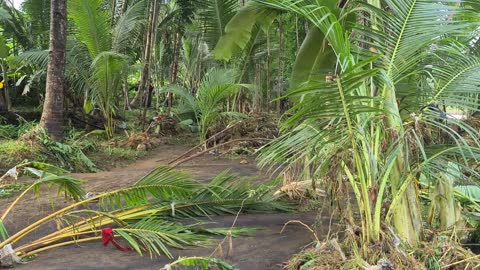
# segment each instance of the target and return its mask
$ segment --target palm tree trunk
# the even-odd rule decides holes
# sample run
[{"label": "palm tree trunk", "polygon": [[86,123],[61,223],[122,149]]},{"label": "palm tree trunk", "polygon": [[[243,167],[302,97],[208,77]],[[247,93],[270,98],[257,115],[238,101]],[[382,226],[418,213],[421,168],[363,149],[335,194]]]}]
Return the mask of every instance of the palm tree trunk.
[{"label": "palm tree trunk", "polygon": [[8,112],[8,108],[6,102],[4,94],[4,90],[2,88],[0,91],[0,113],[4,112]]},{"label": "palm tree trunk", "polygon": [[40,126],[46,129],[49,134],[56,140],[61,140],[63,137],[63,119],[64,81],[66,44],[67,30],[67,5],[66,0],[51,0],[51,17],[48,66],[47,70],[46,89],[46,94]]},{"label": "palm tree trunk", "polygon": [[149,88],[150,78],[150,66],[152,51],[155,41],[155,33],[157,22],[158,15],[157,0],[151,1],[149,14],[148,27],[145,43],[144,51],[143,66],[142,72],[138,88],[138,92],[130,104],[133,107],[137,106],[141,104],[146,105],[146,93]]},{"label": "palm tree trunk", "polygon": [[277,101],[276,105],[277,111],[280,115],[282,109],[281,108],[281,102],[280,97],[282,96],[283,88],[283,63],[282,59],[283,55],[283,40],[284,36],[283,29],[283,23],[281,18],[279,18],[279,41],[278,62],[278,78]]},{"label": "palm tree trunk", "polygon": [[7,70],[5,64],[3,60],[1,60],[1,68],[3,80],[3,89],[0,89],[0,112],[7,112],[11,110],[11,102],[8,90],[8,77]]},{"label": "palm tree trunk", "polygon": [[[173,60],[171,70],[171,84],[175,84],[177,80],[178,68],[178,63],[180,46],[180,42],[181,36],[180,38],[180,33],[176,33],[174,41],[173,56]],[[171,92],[170,91],[167,95],[167,102],[168,110],[170,111],[173,101],[173,96]]]},{"label": "palm tree trunk", "polygon": [[[409,166],[405,161],[405,154],[402,150],[398,155],[396,161],[396,166],[392,169],[391,176],[391,191],[394,197],[398,197],[398,203],[393,210],[393,224],[396,232],[401,239],[412,246],[417,246],[420,240],[423,228],[418,197],[418,188],[412,177],[403,178],[402,175],[408,175]],[[398,106],[395,93],[393,89],[385,89],[385,101],[392,105],[383,107],[387,116],[386,127],[392,133],[387,135],[393,138],[405,138],[405,133]]]},{"label": "palm tree trunk", "polygon": [[270,27],[267,31],[266,35],[267,41],[267,46],[266,65],[266,98],[268,103],[267,104],[267,112],[270,112],[271,108],[271,101],[270,82],[270,61],[271,57],[270,42]]}]

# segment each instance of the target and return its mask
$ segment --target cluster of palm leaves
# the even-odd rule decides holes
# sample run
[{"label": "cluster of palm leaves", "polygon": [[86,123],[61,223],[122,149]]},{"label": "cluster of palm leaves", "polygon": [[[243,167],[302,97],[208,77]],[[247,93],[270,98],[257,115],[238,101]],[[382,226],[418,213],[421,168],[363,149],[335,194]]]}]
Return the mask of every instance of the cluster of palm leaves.
[{"label": "cluster of palm leaves", "polygon": [[[113,118],[118,109],[119,100],[122,94],[122,86],[130,64],[135,60],[128,56],[140,36],[145,12],[145,1],[140,1],[130,6],[113,21],[108,13],[103,7],[103,1],[95,0],[70,0],[69,5],[69,16],[73,24],[71,31],[75,37],[69,40],[67,51],[67,62],[66,75],[68,83],[77,95],[82,96],[85,111],[89,113],[96,108],[106,120],[105,127],[108,136],[112,137],[114,127]],[[40,78],[45,75],[48,51],[28,51],[19,55],[13,62],[17,69],[31,75],[27,87]]]},{"label": "cluster of palm leaves", "polygon": [[[460,119],[447,116],[449,110],[456,110],[468,115],[478,109],[480,60],[471,46],[478,23],[478,4],[473,1],[390,0],[380,1],[352,1],[342,10],[332,1],[308,0],[292,1],[254,0],[252,5],[262,7],[248,11],[254,14],[268,9],[294,13],[306,19],[314,26],[310,38],[316,45],[308,44],[308,36],[296,59],[303,59],[303,52],[324,62],[333,75],[329,75],[312,60],[305,64],[287,97],[299,102],[288,112],[293,115],[283,122],[283,135],[265,149],[261,157],[264,164],[281,163],[287,167],[301,162],[313,170],[316,178],[336,182],[348,181],[354,193],[360,216],[363,243],[380,241],[382,226],[393,226],[403,242],[414,246],[420,241],[424,222],[419,197],[419,181],[426,182],[431,186],[442,183],[452,186],[478,183],[479,173],[473,169],[480,156],[479,131]],[[242,27],[232,21],[232,33],[225,36],[246,36],[251,30],[251,24]],[[217,52],[224,55],[239,45],[225,42]],[[458,222],[448,221],[440,221],[449,229]],[[328,52],[333,52],[335,62],[328,62]],[[390,206],[384,214],[382,209],[387,201]],[[478,198],[470,197],[470,202],[478,202]],[[448,200],[449,207],[456,202]],[[243,16],[245,9],[236,15]],[[453,212],[440,217],[444,219]]]},{"label": "cluster of palm leaves", "polygon": [[198,125],[200,129],[200,141],[207,139],[207,133],[210,127],[222,118],[228,117],[239,118],[243,117],[243,114],[230,111],[225,109],[225,104],[227,100],[240,90],[241,85],[235,83],[235,73],[231,70],[214,68],[208,71],[200,82],[198,89],[194,95],[191,91],[179,86],[173,85],[164,88],[162,92],[171,92],[177,94],[183,101],[177,109],[177,114],[185,124],[190,124],[194,123]]},{"label": "cluster of palm leaves", "polygon": [[[220,235],[230,233],[235,236],[252,230],[247,228],[239,228],[230,230],[221,228],[207,228],[209,223],[195,218],[246,212],[286,211],[292,209],[289,205],[277,200],[270,191],[277,183],[254,184],[247,180],[238,181],[237,177],[226,172],[220,174],[207,184],[195,181],[189,175],[163,167],[158,168],[128,187],[110,191],[97,195],[87,197],[81,186],[81,181],[65,176],[59,176],[53,173],[64,172],[57,168],[39,163],[27,163],[17,169],[34,175],[39,178],[18,196],[11,205],[4,209],[0,220],[5,220],[10,212],[25,195],[32,191],[38,193],[41,186],[58,186],[58,191],[74,201],[70,205],[49,214],[12,235],[8,235],[8,229],[0,225],[1,249],[7,245],[13,245],[17,255],[24,257],[53,248],[78,243],[101,240],[101,228],[112,227],[115,234],[124,239],[129,246],[140,254],[148,253],[150,256],[165,255],[172,258],[169,248],[182,248],[186,246],[200,246],[208,244],[209,236]],[[17,246],[17,242],[50,220],[55,220],[59,226],[57,231]],[[183,224],[182,220],[190,220],[189,224]],[[198,222],[192,224],[192,218]]]}]

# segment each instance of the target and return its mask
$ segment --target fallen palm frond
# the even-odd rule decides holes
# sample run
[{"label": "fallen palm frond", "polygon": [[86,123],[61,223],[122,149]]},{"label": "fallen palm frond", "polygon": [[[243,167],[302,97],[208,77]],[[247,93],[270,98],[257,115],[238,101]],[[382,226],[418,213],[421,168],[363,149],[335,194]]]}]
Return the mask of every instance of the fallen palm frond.
[{"label": "fallen palm frond", "polygon": [[236,139],[219,144],[202,151],[189,156],[179,160],[177,159],[168,163],[170,166],[175,167],[181,164],[211,152],[219,148],[229,145],[241,142],[252,141],[270,141],[270,139],[260,138],[247,138],[243,139]]},{"label": "fallen palm frond", "polygon": [[239,270],[239,269],[227,263],[215,258],[207,257],[183,257],[167,265],[160,269],[161,270],[172,270],[175,266],[179,265],[184,266],[194,266],[199,267],[203,270],[208,270],[213,268],[210,267],[215,266],[220,270]]},{"label": "fallen palm frond", "polygon": [[310,196],[319,197],[325,197],[326,195],[325,191],[315,186],[315,190],[311,190],[312,188],[312,180],[305,180],[303,181],[293,182],[287,183],[281,186],[280,189],[275,192],[275,195],[285,195],[289,197],[291,199],[296,199],[301,198],[308,197],[308,193],[309,191],[314,194],[310,194]]},{"label": "fallen palm frond", "polygon": [[[131,186],[103,193],[87,198],[80,186],[81,182],[65,177],[56,176],[52,174],[43,174],[37,170],[30,169],[41,178],[24,191],[4,213],[3,218],[28,191],[33,190],[42,183],[50,183],[59,184],[60,191],[66,191],[67,196],[77,200],[73,203],[42,218],[14,234],[9,236],[6,229],[2,227],[0,235],[4,241],[0,243],[0,248],[15,246],[22,239],[49,221],[55,221],[58,227],[57,231],[16,247],[15,254],[21,257],[29,256],[53,248],[78,243],[103,240],[106,245],[111,240],[118,249],[133,250],[141,254],[148,253],[151,257],[163,254],[171,258],[170,247],[176,248],[204,245],[208,242],[209,237],[213,235],[231,234],[236,235],[250,231],[248,230],[203,229],[196,224],[191,225],[191,218],[205,217],[242,212],[288,211],[292,208],[289,205],[277,200],[270,190],[277,185],[276,181],[260,184],[253,184],[249,181],[238,181],[237,177],[226,172],[220,174],[208,184],[199,183],[183,172],[174,171],[167,167],[160,167],[141,179]],[[114,235],[122,238],[129,246],[124,248],[113,240]],[[182,220],[190,220],[189,225],[182,224]],[[105,234],[110,238],[106,239]]]}]

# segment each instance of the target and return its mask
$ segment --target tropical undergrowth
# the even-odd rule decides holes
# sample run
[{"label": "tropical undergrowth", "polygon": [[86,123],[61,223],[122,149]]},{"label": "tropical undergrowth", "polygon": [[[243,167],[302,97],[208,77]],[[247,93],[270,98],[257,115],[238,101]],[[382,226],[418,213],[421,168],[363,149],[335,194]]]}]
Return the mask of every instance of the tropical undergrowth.
[{"label": "tropical undergrowth", "polygon": [[102,168],[109,168],[117,165],[118,162],[132,161],[145,155],[146,151],[136,151],[137,145],[131,146],[126,142],[130,139],[123,136],[118,136],[110,140],[106,140],[102,130],[96,130],[89,132],[78,130],[74,128],[70,128],[66,130],[64,140],[60,142],[51,139],[45,131],[39,127],[33,122],[26,122],[17,126],[9,125],[0,125],[0,158],[2,161],[0,164],[0,171],[6,171],[18,164],[30,160],[36,160],[51,163],[70,171],[79,172],[95,172]]},{"label": "tropical undergrowth", "polygon": [[[6,220],[18,202],[31,192],[38,193],[42,186],[56,186],[59,193],[71,200],[68,206],[57,209],[13,234],[9,234],[8,228],[0,225],[0,250],[10,244],[18,257],[23,258],[57,247],[86,242],[100,242],[102,229],[112,228],[115,236],[123,239],[126,245],[141,255],[157,256],[162,255],[173,258],[169,248],[183,248],[187,246],[197,246],[208,245],[210,237],[227,233],[235,236],[250,230],[243,228],[224,229],[220,228],[208,228],[209,218],[216,215],[235,214],[246,212],[288,211],[292,209],[291,205],[278,200],[271,191],[278,181],[257,184],[224,172],[215,177],[210,183],[204,184],[192,179],[188,174],[165,167],[157,168],[130,186],[92,196],[87,196],[81,185],[82,181],[66,176],[58,176],[59,169],[52,166],[35,166],[41,163],[30,163],[20,167],[18,173],[28,173],[36,176],[37,180],[24,191],[8,206],[2,206],[3,211],[1,220]],[[23,244],[22,239],[53,219],[59,225],[56,231]],[[2,261],[8,261],[6,257]]]},{"label": "tropical undergrowth", "polygon": [[235,73],[231,70],[216,68],[211,68],[205,75],[199,84],[198,90],[194,93],[178,85],[169,85],[159,92],[170,92],[176,94],[181,98],[181,102],[175,110],[175,114],[180,121],[180,124],[184,126],[198,126],[200,143],[207,139],[207,134],[212,126],[221,120],[230,119],[240,119],[245,118],[244,114],[236,112],[226,106],[226,101],[237,93],[242,85],[235,83]]},{"label": "tropical undergrowth", "polygon": [[[262,165],[276,167],[287,173],[299,164],[302,169],[298,174],[298,179],[308,180],[314,189],[316,184],[322,184],[334,201],[345,200],[338,192],[338,187],[345,186],[353,200],[347,202],[342,212],[343,220],[351,236],[347,233],[340,241],[349,242],[347,254],[353,254],[353,264],[344,263],[348,269],[359,268],[380,263],[380,257],[399,256],[408,259],[417,259],[408,250],[422,250],[422,245],[433,239],[436,252],[427,260],[423,260],[425,266],[436,260],[448,268],[447,255],[435,245],[442,243],[453,251],[458,248],[466,230],[478,223],[477,199],[472,190],[478,185],[479,175],[476,167],[480,158],[480,132],[466,121],[449,115],[447,108],[451,108],[469,115],[479,107],[478,91],[480,60],[466,43],[472,29],[472,21],[478,21],[478,15],[472,7],[472,1],[463,1],[458,5],[452,1],[413,0],[351,1],[345,10],[330,5],[329,1],[285,0],[257,0],[265,7],[294,13],[308,20],[325,35],[324,45],[336,55],[336,62],[331,64],[331,74],[321,79],[313,79],[291,89],[286,97],[296,103],[287,113],[281,128],[282,135],[265,148],[260,157]],[[451,256],[466,266],[477,263],[479,258],[472,255],[465,260],[460,253]],[[393,260],[394,268],[403,265],[401,261]],[[449,241],[440,241],[445,235]],[[358,19],[351,21],[350,14]]]}]

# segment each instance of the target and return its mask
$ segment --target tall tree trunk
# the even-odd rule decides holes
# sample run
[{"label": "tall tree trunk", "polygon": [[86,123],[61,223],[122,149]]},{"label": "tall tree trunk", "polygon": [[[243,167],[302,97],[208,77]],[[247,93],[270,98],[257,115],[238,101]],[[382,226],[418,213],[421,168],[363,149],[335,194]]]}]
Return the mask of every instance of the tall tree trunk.
[{"label": "tall tree trunk", "polygon": [[[178,69],[178,62],[180,46],[180,42],[181,36],[180,38],[180,33],[176,33],[174,41],[173,60],[171,70],[171,84],[175,84],[177,79]],[[171,92],[170,91],[167,95],[167,102],[168,112],[171,109],[173,101],[173,96]]]},{"label": "tall tree trunk", "polygon": [[11,103],[9,94],[8,89],[8,77],[6,66],[3,60],[0,60],[1,62],[1,69],[3,80],[3,87],[0,91],[0,112],[7,112],[11,110]]},{"label": "tall tree trunk", "polygon": [[111,24],[112,26],[115,25],[116,15],[116,10],[117,2],[116,0],[112,0],[111,3]]},{"label": "tall tree trunk", "polygon": [[260,63],[255,63],[255,68],[254,81],[255,89],[253,99],[253,109],[252,107],[253,112],[259,112],[263,104],[261,104],[261,75],[261,67]]},{"label": "tall tree trunk", "polygon": [[48,66],[47,70],[46,89],[46,94],[40,126],[46,129],[49,134],[56,140],[61,140],[63,137],[63,118],[64,82],[66,42],[67,32],[67,5],[66,0],[51,0],[51,16]]},{"label": "tall tree trunk", "polygon": [[157,0],[152,0],[150,5],[148,25],[147,33],[145,42],[143,62],[143,67],[137,93],[130,105],[133,107],[136,107],[141,104],[146,106],[146,97],[150,82],[150,67],[152,52],[154,46],[155,40],[155,32],[157,23],[158,13],[158,9]]},{"label": "tall tree trunk", "polygon": [[266,98],[268,103],[267,104],[267,112],[270,112],[272,108],[271,102],[272,100],[271,96],[270,81],[270,70],[271,54],[270,45],[271,47],[270,40],[270,28],[268,28],[266,35],[267,41],[267,45],[266,64]]},{"label": "tall tree trunk", "polygon": [[279,40],[278,61],[278,78],[277,101],[276,105],[277,111],[280,115],[282,109],[281,106],[281,100],[279,99],[282,95],[283,89],[283,58],[282,60],[283,54],[283,44],[284,34],[283,23],[281,18],[279,18],[279,23],[278,27],[279,33]]},{"label": "tall tree trunk", "polygon": [[0,113],[4,112],[8,112],[9,111],[8,108],[6,100],[4,93],[4,89],[0,89]]}]

